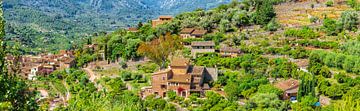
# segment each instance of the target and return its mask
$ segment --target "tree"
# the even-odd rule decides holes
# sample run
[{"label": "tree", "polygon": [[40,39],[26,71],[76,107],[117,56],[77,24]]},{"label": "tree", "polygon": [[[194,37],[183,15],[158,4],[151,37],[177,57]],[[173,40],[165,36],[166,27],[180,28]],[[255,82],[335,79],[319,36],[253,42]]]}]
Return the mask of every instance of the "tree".
[{"label": "tree", "polygon": [[304,72],[302,72],[302,74],[300,78],[300,82],[297,98],[300,102],[301,101],[303,97],[308,96],[310,96],[315,97],[315,93],[316,81],[315,76],[312,74]]},{"label": "tree", "polygon": [[337,33],[337,25],[336,20],[334,20],[330,18],[325,18],[323,23],[323,27],[325,31],[327,34],[328,35],[337,35],[338,31]]},{"label": "tree", "polygon": [[16,77],[16,74],[9,74],[7,71],[5,56],[6,55],[5,51],[6,49],[4,44],[5,28],[5,22],[3,17],[2,4],[2,0],[0,0],[1,7],[0,12],[0,110],[26,110],[31,111],[36,110],[38,109],[38,105],[36,104],[35,97],[35,92],[31,91],[28,91],[28,88],[26,83]]},{"label": "tree", "polygon": [[143,55],[147,57],[153,61],[160,66],[161,69],[165,68],[166,61],[169,56],[171,55],[177,50],[182,48],[181,41],[181,39],[177,36],[170,35],[170,33],[168,33],[164,36],[161,36],[157,39],[154,40],[150,42],[147,42],[141,43],[139,47],[137,52],[141,55]]},{"label": "tree", "polygon": [[274,10],[272,2],[269,0],[265,0],[263,1],[257,1],[260,2],[256,4],[256,12],[252,15],[252,19],[253,23],[260,25],[264,25],[263,26],[269,23],[276,15],[275,11]]},{"label": "tree", "polygon": [[358,12],[356,11],[346,11],[342,13],[339,22],[341,29],[346,30],[353,31],[357,31],[357,27],[359,23]]}]

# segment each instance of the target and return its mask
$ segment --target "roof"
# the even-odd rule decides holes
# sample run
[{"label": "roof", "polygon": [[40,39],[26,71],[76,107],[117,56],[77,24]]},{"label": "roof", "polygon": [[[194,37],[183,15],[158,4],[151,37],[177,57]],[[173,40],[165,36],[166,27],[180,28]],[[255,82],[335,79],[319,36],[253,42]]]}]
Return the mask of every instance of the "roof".
[{"label": "roof", "polygon": [[191,43],[191,46],[215,46],[215,43],[212,41],[195,41]]},{"label": "roof", "polygon": [[207,32],[207,30],[196,30],[191,34],[194,35],[205,35]]},{"label": "roof", "polygon": [[172,59],[171,62],[170,66],[188,66],[190,62],[190,59],[184,58],[178,58],[176,57]]},{"label": "roof", "polygon": [[166,74],[170,72],[172,70],[170,69],[166,69],[164,70],[163,70],[153,73],[153,75],[164,74]]},{"label": "roof", "polygon": [[191,75],[187,74],[182,74],[180,75],[173,75],[173,77],[167,81],[171,82],[176,82],[187,83],[191,83]]},{"label": "roof", "polygon": [[220,52],[230,52],[239,53],[240,51],[240,49],[233,47],[229,47],[225,46],[220,48]]},{"label": "roof", "polygon": [[162,15],[160,16],[159,17],[159,18],[170,19],[174,18],[173,17],[169,15]]},{"label": "roof", "polygon": [[204,71],[205,67],[201,66],[192,66],[194,67],[190,67],[188,73],[192,74],[193,75],[202,75]]},{"label": "roof", "polygon": [[196,29],[192,28],[185,28],[183,29],[182,29],[180,33],[183,34],[190,34]]},{"label": "roof", "polygon": [[134,27],[130,27],[129,29],[128,27],[128,31],[133,32],[137,32],[138,30],[138,29]]},{"label": "roof", "polygon": [[296,88],[300,85],[299,84],[298,80],[292,79],[288,79],[288,80],[276,83],[275,86],[276,87],[284,91],[290,90],[291,89]]}]

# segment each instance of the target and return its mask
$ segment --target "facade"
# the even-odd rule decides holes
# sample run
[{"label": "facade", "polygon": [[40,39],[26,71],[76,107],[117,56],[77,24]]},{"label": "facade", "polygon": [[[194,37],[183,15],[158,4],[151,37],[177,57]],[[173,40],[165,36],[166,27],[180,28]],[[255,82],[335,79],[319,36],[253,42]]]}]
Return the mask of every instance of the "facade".
[{"label": "facade", "polygon": [[195,41],[191,43],[191,49],[192,47],[191,53],[194,58],[196,58],[196,54],[199,53],[208,53],[215,52],[215,43],[212,41]]},{"label": "facade", "polygon": [[240,49],[232,47],[230,47],[224,46],[220,48],[220,53],[222,57],[237,57],[240,53],[241,55],[241,53]]},{"label": "facade", "polygon": [[171,16],[159,16],[159,18],[154,20],[152,20],[152,27],[156,27],[157,26],[168,22],[172,20],[174,18]]},{"label": "facade", "polygon": [[299,83],[298,80],[292,79],[288,79],[288,80],[276,83],[275,86],[276,87],[280,89],[284,92],[282,98],[282,99],[287,100],[293,97],[296,97],[298,92],[299,87]]},{"label": "facade", "polygon": [[153,94],[162,97],[166,97],[166,93],[169,91],[175,91],[178,96],[187,97],[192,93],[196,93],[203,94],[205,90],[209,90],[210,88],[208,84],[211,81],[213,81],[217,79],[217,69],[213,68],[209,68],[211,70],[209,71],[208,72],[208,68],[204,67],[200,66],[194,66],[190,65],[190,60],[188,59],[180,58],[177,58],[173,59],[168,69],[163,70],[155,73],[152,76],[152,83],[151,81],[152,86],[150,87],[146,87],[142,88],[141,94],[142,98]]}]

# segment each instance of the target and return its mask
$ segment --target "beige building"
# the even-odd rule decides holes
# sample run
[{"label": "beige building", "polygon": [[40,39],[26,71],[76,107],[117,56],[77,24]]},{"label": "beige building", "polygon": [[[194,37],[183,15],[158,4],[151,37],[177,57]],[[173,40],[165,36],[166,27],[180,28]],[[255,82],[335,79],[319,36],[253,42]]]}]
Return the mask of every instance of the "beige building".
[{"label": "beige building", "polygon": [[159,16],[159,18],[154,20],[152,20],[152,27],[156,27],[157,26],[168,22],[172,20],[174,18],[171,16]]},{"label": "beige building", "polygon": [[217,79],[217,69],[213,68],[208,68],[200,66],[194,66],[190,65],[190,61],[189,59],[181,58],[174,58],[176,59],[172,59],[172,61],[168,69],[163,70],[155,73],[152,76],[151,82],[152,86],[142,88],[141,95],[143,97],[145,97],[154,94],[161,97],[166,97],[167,92],[170,91],[175,91],[178,96],[187,97],[193,93],[196,93],[203,94],[205,90],[209,90],[210,88],[208,83]]},{"label": "beige building", "polygon": [[191,49],[192,47],[191,53],[194,58],[196,58],[196,55],[199,53],[208,53],[215,52],[215,43],[212,41],[195,41],[191,43]]}]

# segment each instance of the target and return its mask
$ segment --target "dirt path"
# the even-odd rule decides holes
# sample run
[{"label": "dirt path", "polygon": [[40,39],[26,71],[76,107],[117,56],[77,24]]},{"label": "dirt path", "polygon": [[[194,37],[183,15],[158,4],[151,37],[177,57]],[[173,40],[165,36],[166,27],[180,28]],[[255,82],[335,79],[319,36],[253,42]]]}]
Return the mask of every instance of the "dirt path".
[{"label": "dirt path", "polygon": [[89,76],[90,77],[89,80],[94,83],[95,81],[96,78],[97,80],[97,76],[95,75],[95,71],[94,73],[88,66],[87,68],[83,68],[83,71],[84,69]]}]

